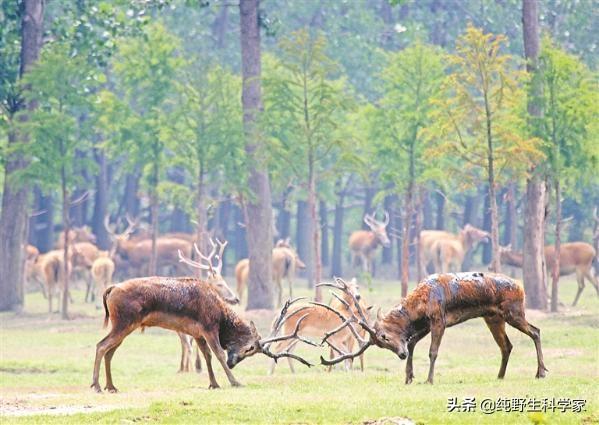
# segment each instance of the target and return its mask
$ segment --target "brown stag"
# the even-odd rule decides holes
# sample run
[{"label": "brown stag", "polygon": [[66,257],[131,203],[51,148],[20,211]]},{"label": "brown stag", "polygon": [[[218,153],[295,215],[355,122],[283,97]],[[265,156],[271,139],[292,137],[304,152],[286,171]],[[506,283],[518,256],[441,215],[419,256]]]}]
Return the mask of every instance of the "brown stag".
[{"label": "brown stag", "polygon": [[424,265],[433,264],[435,272],[439,272],[444,273],[452,271],[460,271],[466,254],[477,246],[482,241],[489,240],[490,234],[467,223],[462,230],[457,234],[444,231],[432,230],[423,230],[420,234],[420,244]]},{"label": "brown stag", "polygon": [[225,303],[215,287],[207,282],[196,278],[169,278],[151,277],[132,279],[108,288],[103,295],[105,314],[104,326],[111,320],[112,326],[110,333],[97,344],[91,388],[100,393],[99,372],[102,359],[105,359],[106,381],[106,389],[111,392],[118,391],[113,383],[111,373],[111,360],[116,350],[125,338],[136,329],[152,326],[157,326],[194,336],[206,362],[210,383],[209,388],[219,388],[213,372],[211,360],[212,352],[216,356],[232,386],[241,386],[230,370],[244,359],[258,353],[262,353],[272,358],[292,357],[309,366],[309,362],[291,352],[272,353],[269,348],[272,343],[289,339],[296,339],[315,344],[299,335],[297,328],[290,335],[274,336],[281,326],[291,315],[287,315],[288,307],[297,300],[287,302],[274,326],[273,335],[267,338],[261,338],[252,322],[248,323],[243,320]]},{"label": "brown stag", "polygon": [[[599,297],[599,282],[596,276],[592,275],[593,262],[597,262],[597,254],[594,248],[590,244],[583,242],[562,243],[560,250],[559,273],[561,277],[575,273],[578,285],[578,290],[574,300],[572,306],[576,305],[585,287],[585,279],[589,281],[595,288]],[[502,264],[522,268],[523,261],[523,257],[522,253],[515,252],[509,247],[500,247],[500,260]],[[555,245],[549,245],[544,248],[546,266],[548,275],[553,265],[555,254]]]},{"label": "brown stag", "polygon": [[[330,346],[338,347],[348,352],[352,350],[356,340],[351,333],[350,329],[346,328],[342,331],[338,332],[333,331],[343,323],[336,314],[320,303],[311,301],[311,305],[295,307],[302,310],[301,323],[298,328],[302,335],[314,338],[325,338],[328,332],[332,334],[327,338]],[[336,298],[338,294],[333,293],[334,297],[330,305],[332,308],[341,310],[346,306],[350,307],[354,298],[357,300],[364,311],[369,311],[361,297],[356,279],[352,279],[347,286],[348,291],[343,293],[340,298]],[[286,350],[292,353],[298,341],[296,340],[278,342],[275,347],[276,351]],[[286,333],[291,333],[297,326],[301,316],[295,316],[285,322],[282,329]],[[345,370],[348,371],[353,367],[351,359],[345,362]],[[269,369],[269,374],[273,374],[277,363],[273,360]],[[294,369],[292,360],[288,359],[289,368],[293,374]],[[361,370],[364,370],[363,356],[360,356]],[[361,337],[365,335],[363,330],[359,328],[358,332]],[[331,348],[331,358],[336,351]],[[353,313],[357,314],[354,308]]]},{"label": "brown stag", "polygon": [[[370,325],[358,301],[353,296],[352,301],[357,313],[344,314],[333,308],[329,307],[343,321],[343,325],[338,327],[338,332],[348,326],[360,344],[356,352],[344,352],[333,360],[327,360],[321,357],[321,364],[330,365],[361,355],[369,346],[373,345],[393,351],[402,360],[407,358],[405,383],[409,385],[414,379],[412,362],[415,344],[431,332],[431,343],[429,351],[430,364],[427,382],[433,384],[434,368],[438,351],[445,329],[473,318],[483,317],[501,351],[502,357],[498,378],[504,377],[512,346],[505,331],[505,322],[527,335],[534,341],[537,357],[537,378],[543,378],[547,370],[544,366],[540,335],[540,330],[528,322],[525,317],[524,290],[520,284],[505,275],[475,273],[435,274],[423,280],[400,304],[393,308],[384,316],[378,313],[374,326]],[[349,293],[348,285],[339,278],[335,284],[321,284]],[[355,322],[369,334],[368,339],[360,338],[354,326]]]},{"label": "brown stag", "polygon": [[387,233],[386,228],[389,223],[389,214],[385,212],[385,217],[382,222],[377,220],[373,215],[365,214],[364,218],[364,222],[369,226],[370,230],[359,230],[352,233],[349,238],[349,247],[351,252],[353,265],[357,265],[358,259],[361,261],[363,269],[367,273],[372,271],[372,256],[380,244],[386,247],[390,246],[390,241]]},{"label": "brown stag", "polygon": [[[179,261],[192,267],[204,271],[207,275],[204,280],[216,289],[226,303],[234,305],[239,303],[239,299],[230,288],[222,276],[222,271],[224,250],[228,242],[226,241],[222,242],[217,238],[216,243],[210,237],[209,241],[212,246],[212,250],[207,256],[202,253],[194,242],[194,248],[199,259],[205,263],[194,261],[184,256],[183,252],[178,251],[178,255]],[[191,357],[193,345],[193,340],[191,336],[179,332],[178,335],[180,339],[182,349],[179,372],[189,372],[192,370],[191,361]],[[201,369],[201,361],[199,355],[196,351],[195,368],[198,373]],[[212,265],[215,257],[217,261],[217,266]],[[217,242],[218,244],[218,254],[217,251]]]},{"label": "brown stag", "polygon": [[[297,268],[302,269],[306,267],[295,250],[291,246],[288,241],[279,240],[272,252],[272,274],[273,280],[276,284],[278,296],[278,305],[282,304],[282,280],[286,277],[289,288],[289,297],[293,298],[293,293],[292,289],[294,276]],[[249,259],[246,258],[239,261],[235,269],[235,273],[237,285],[237,293],[240,299],[242,298],[246,288],[249,275]]]}]

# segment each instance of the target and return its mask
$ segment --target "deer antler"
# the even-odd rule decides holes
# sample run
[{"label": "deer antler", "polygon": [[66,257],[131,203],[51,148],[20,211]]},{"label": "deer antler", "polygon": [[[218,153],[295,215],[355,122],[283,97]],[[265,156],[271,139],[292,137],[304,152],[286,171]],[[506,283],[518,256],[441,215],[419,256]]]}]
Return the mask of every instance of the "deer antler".
[{"label": "deer antler", "polygon": [[[221,242],[217,237],[216,239],[217,244],[218,243],[219,247],[219,251],[217,255],[218,263],[216,267],[215,266],[215,270],[217,274],[221,274],[223,263],[223,256],[224,250],[228,243],[227,239],[223,242]],[[212,243],[212,239],[210,239]]]},{"label": "deer antler", "polygon": [[[355,296],[349,288],[346,282],[342,278],[335,277],[335,283],[321,283],[316,286],[327,286],[342,291],[350,296],[357,315],[354,312],[348,303],[334,293],[333,294],[337,299],[341,301],[349,313],[349,317],[344,316],[342,313],[330,306],[320,303],[313,302],[312,304],[318,305],[334,313],[341,319],[342,323],[336,328],[326,332],[320,344],[327,343],[332,349],[340,355],[330,360],[326,360],[321,356],[321,364],[329,366],[336,364],[342,361],[356,357],[362,354],[369,346],[373,345],[376,337],[376,331],[368,324],[368,320]],[[346,353],[330,343],[329,338],[347,327],[357,341],[359,346],[358,350],[352,353]],[[368,339],[362,338],[354,326],[355,322],[370,335]]]},{"label": "deer antler", "polygon": [[[275,360],[275,363],[279,358],[286,357],[292,358],[309,367],[313,366],[310,362],[295,354],[288,352],[292,347],[298,341],[317,347],[322,346],[322,344],[317,343],[298,334],[302,322],[309,314],[304,314],[297,322],[294,330],[291,334],[279,336],[277,334],[285,322],[290,318],[310,307],[308,306],[304,306],[299,308],[288,314],[287,313],[291,305],[300,300],[305,299],[305,297],[299,297],[292,300],[287,300],[287,301],[281,310],[277,319],[273,324],[270,336],[262,339],[259,342],[262,352],[262,353]],[[270,352],[270,346],[273,342],[277,342],[291,339],[298,340],[285,351],[277,353]]]}]

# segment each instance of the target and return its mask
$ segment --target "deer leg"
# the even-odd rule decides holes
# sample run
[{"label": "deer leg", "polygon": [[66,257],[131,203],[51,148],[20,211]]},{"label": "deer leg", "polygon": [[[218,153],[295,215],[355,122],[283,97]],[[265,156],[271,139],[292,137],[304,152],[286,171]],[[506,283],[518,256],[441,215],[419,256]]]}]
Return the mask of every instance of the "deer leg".
[{"label": "deer leg", "polygon": [[522,312],[517,316],[514,315],[508,318],[507,321],[510,325],[524,333],[530,337],[534,342],[536,350],[538,366],[536,378],[544,378],[547,370],[544,364],[543,360],[543,356],[541,347],[540,330],[526,321]]},{"label": "deer leg", "polygon": [[444,333],[445,327],[443,323],[434,323],[431,327],[431,343],[429,351],[429,357],[430,363],[428,376],[427,383],[433,384],[434,369],[435,363],[437,356],[439,347]]},{"label": "deer leg", "polygon": [[589,267],[584,273],[584,274],[586,277],[591,283],[594,286],[598,296],[599,296],[599,279],[591,274],[591,268]]},{"label": "deer leg", "polygon": [[506,369],[511,351],[513,347],[505,331],[505,320],[497,315],[492,317],[485,317],[484,319],[496,342],[501,350],[502,358],[500,369],[498,375],[498,379],[503,379],[505,375]]},{"label": "deer leg", "polygon": [[585,286],[584,279],[583,275],[577,271],[577,276],[578,290],[574,300],[572,306],[576,306],[580,296],[583,291]]},{"label": "deer leg", "polygon": [[417,343],[430,332],[426,330],[413,336],[408,345],[408,355],[406,363],[406,373],[405,384],[411,384],[414,378],[413,369],[413,355],[414,349]]},{"label": "deer leg", "polygon": [[211,354],[210,349],[205,338],[201,337],[199,338],[195,338],[197,344],[205,359],[210,382],[209,389],[213,389],[220,388],[215,378],[214,372],[212,367],[211,358]]},{"label": "deer leg", "polygon": [[48,294],[48,311],[50,315],[52,312],[52,300],[53,292],[49,287],[47,292]]},{"label": "deer leg", "polygon": [[115,346],[109,350],[107,352],[104,358],[105,360],[106,384],[105,389],[112,393],[118,392],[117,388],[114,385],[112,381],[111,368],[111,360],[117,348],[121,345],[122,341]]},{"label": "deer leg", "polygon": [[181,354],[180,367],[178,373],[186,372],[190,371],[189,365],[191,352],[190,342],[188,337],[185,333],[177,332],[178,337],[179,335],[181,346]]},{"label": "deer leg", "polygon": [[[131,326],[127,328],[119,328],[117,329],[113,328],[110,333],[97,344],[93,375],[93,379],[91,387],[97,392],[102,392],[99,383],[99,371],[102,359],[110,350],[119,346],[125,337],[131,333],[137,326]],[[108,368],[106,369],[107,379],[110,374],[110,366],[108,363]],[[112,382],[111,376],[109,381]]]},{"label": "deer leg", "polygon": [[278,289],[278,302],[277,307],[281,305],[282,301],[282,283],[280,278],[277,278],[276,281]]},{"label": "deer leg", "polygon": [[219,361],[231,385],[235,387],[239,387],[243,385],[240,382],[236,380],[227,364],[225,352],[222,347],[218,338],[218,334],[214,333],[215,334],[208,334],[205,338],[210,348],[215,355]]},{"label": "deer leg", "polygon": [[196,343],[195,352],[195,370],[198,374],[199,373],[202,371],[202,365],[201,361],[199,348],[197,344]]}]

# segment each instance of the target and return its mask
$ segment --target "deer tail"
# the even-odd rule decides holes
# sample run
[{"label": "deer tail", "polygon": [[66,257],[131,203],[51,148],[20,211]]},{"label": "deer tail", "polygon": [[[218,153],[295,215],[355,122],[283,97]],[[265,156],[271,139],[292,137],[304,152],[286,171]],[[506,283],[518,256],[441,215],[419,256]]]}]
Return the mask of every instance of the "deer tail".
[{"label": "deer tail", "polygon": [[104,324],[103,325],[104,329],[107,326],[109,318],[109,311],[107,305],[107,298],[111,292],[114,288],[114,286],[111,286],[104,291],[103,298],[103,304],[105,312]]}]

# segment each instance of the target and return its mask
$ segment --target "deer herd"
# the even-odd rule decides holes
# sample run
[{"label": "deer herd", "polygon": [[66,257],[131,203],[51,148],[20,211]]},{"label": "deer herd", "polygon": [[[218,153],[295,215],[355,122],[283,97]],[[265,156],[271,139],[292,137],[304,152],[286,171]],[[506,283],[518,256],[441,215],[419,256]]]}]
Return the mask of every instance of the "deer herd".
[{"label": "deer herd", "polygon": [[[384,315],[379,308],[375,318],[371,319],[372,306],[362,297],[356,278],[348,281],[339,278],[317,285],[331,289],[330,303],[293,298],[293,279],[297,270],[306,267],[287,239],[276,242],[272,255],[272,268],[276,302],[282,307],[272,323],[269,337],[261,337],[253,322],[246,320],[232,307],[243,299],[251,265],[248,259],[241,259],[235,268],[236,294],[221,275],[227,242],[209,238],[210,253],[199,248],[193,235],[182,233],[166,234],[156,239],[158,269],[170,268],[174,276],[186,276],[193,270],[194,277],[137,277],[113,284],[115,273],[119,269],[121,275],[144,276],[153,245],[147,234],[136,232],[139,222],[128,218],[123,233],[116,233],[106,220],[105,225],[113,245],[107,252],[96,248],[94,235],[86,228],[73,229],[67,237],[71,244],[66,271],[78,273],[86,283],[85,301],[95,301],[97,309],[104,309],[104,327],[111,321],[111,331],[96,346],[92,388],[100,393],[99,373],[102,359],[106,370],[106,390],[116,392],[111,373],[111,359],[123,340],[136,329],[156,326],[177,332],[181,343],[180,373],[202,368],[200,352],[205,361],[210,388],[219,388],[212,365],[213,354],[233,387],[241,385],[231,371],[241,360],[259,353],[272,358],[268,373],[273,374],[279,358],[287,358],[290,370],[294,373],[294,360],[308,366],[314,365],[293,351],[301,344],[329,350],[327,358],[320,356],[320,363],[330,371],[335,364],[343,363],[346,370],[352,369],[354,358],[359,357],[360,369],[364,371],[364,352],[372,346],[388,349],[406,362],[405,384],[413,382],[413,353],[417,342],[430,334],[428,383],[433,383],[436,357],[445,329],[473,318],[483,318],[501,352],[501,363],[497,378],[504,378],[512,346],[505,331],[506,323],[530,337],[535,344],[537,363],[536,378],[544,378],[546,370],[541,347],[540,330],[525,319],[524,289],[518,281],[501,274],[461,271],[465,256],[491,237],[488,233],[468,224],[456,234],[437,230],[422,230],[419,241],[423,263],[436,272],[420,282],[413,291]],[[60,242],[54,250],[42,254],[33,246],[26,246],[26,279],[41,284],[51,314],[54,298],[59,305],[63,289],[64,255]],[[562,243],[560,253],[560,275],[576,274],[578,289],[573,305],[577,304],[587,280],[599,291],[597,276],[597,253],[594,247],[584,242]],[[363,221],[370,230],[356,230],[349,236],[349,249],[355,266],[360,262],[364,272],[371,272],[374,255],[379,245],[388,247],[391,243],[387,230],[390,216],[385,212],[383,222],[368,213]],[[500,261],[507,266],[522,267],[522,254],[502,246],[500,253]],[[554,246],[546,246],[545,259],[549,271],[555,255]],[[286,279],[290,298],[283,304],[285,296],[282,281]],[[192,355],[194,343],[197,348],[195,360]],[[64,233],[58,240],[64,242]]]}]

